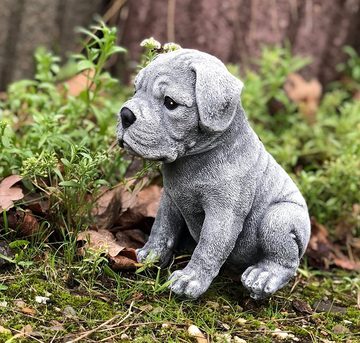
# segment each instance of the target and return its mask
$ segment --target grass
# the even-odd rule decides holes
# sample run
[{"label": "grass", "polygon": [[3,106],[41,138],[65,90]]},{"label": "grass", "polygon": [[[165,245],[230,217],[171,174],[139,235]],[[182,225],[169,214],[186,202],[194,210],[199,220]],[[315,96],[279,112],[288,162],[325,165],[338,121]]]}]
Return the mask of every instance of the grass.
[{"label": "grass", "polygon": [[[218,342],[271,342],[281,339],[280,329],[287,340],[303,342],[334,341],[354,342],[359,340],[359,275],[337,270],[327,272],[311,269],[304,261],[293,282],[266,301],[256,302],[251,300],[239,283],[224,274],[215,280],[208,292],[199,301],[190,301],[175,297],[167,290],[166,280],[170,270],[146,269],[138,273],[113,272],[102,255],[93,253],[81,258],[76,254],[76,235],[91,225],[90,210],[102,186],[111,187],[123,181],[128,162],[120,149],[115,148],[116,112],[132,92],[128,86],[122,85],[106,72],[106,65],[112,54],[125,52],[123,48],[116,46],[116,31],[100,23],[88,30],[80,30],[87,38],[82,55],[74,55],[64,67],[60,67],[60,59],[52,53],[40,48],[35,55],[37,68],[34,80],[21,80],[10,85],[0,105],[0,179],[12,174],[21,174],[27,195],[38,195],[50,205],[47,213],[34,213],[41,227],[37,234],[24,239],[18,227],[9,225],[8,217],[15,212],[23,213],[29,206],[28,200],[18,202],[15,208],[1,214],[0,238],[13,248],[15,255],[7,259],[11,262],[0,270],[0,342],[55,342],[74,341],[83,335],[81,342],[119,341],[156,342],[183,342],[194,341],[187,332],[189,325],[196,325],[211,341]],[[358,89],[358,55],[348,48],[350,60],[341,67],[347,76],[346,84],[329,85],[319,105],[315,124],[309,125],[299,109],[286,95],[283,85],[289,73],[294,73],[310,62],[291,55],[289,48],[265,48],[256,72],[229,66],[231,72],[242,77],[246,86],[242,101],[253,127],[268,149],[299,185],[308,203],[311,215],[328,227],[333,239],[341,242],[342,235],[348,237],[347,247],[351,249],[351,239],[360,235],[360,221],[354,207],[360,203],[358,184],[360,177],[360,103],[352,97]],[[175,45],[161,46],[150,38],[142,43],[145,49],[139,68],[143,67],[158,54],[177,49]],[[64,76],[80,72],[86,79],[85,88],[75,95],[68,91],[69,84],[62,83]],[[156,170],[153,164],[145,164],[139,178]],[[27,325],[32,327],[27,338],[21,333]],[[36,302],[36,296],[50,298],[44,303]],[[270,104],[278,104],[276,111],[270,115]],[[179,261],[171,268],[182,268]],[[312,310],[306,310],[307,303]]]},{"label": "grass", "polygon": [[[125,341],[148,342],[162,341],[169,342],[187,342],[192,340],[187,331],[188,325],[196,325],[212,341],[227,342],[236,336],[251,342],[272,342],[277,340],[276,329],[293,335],[301,342],[317,342],[321,339],[332,341],[355,341],[359,339],[360,311],[355,307],[359,280],[358,276],[342,272],[329,273],[303,269],[289,285],[268,300],[261,302],[252,301],[238,282],[233,281],[226,275],[217,278],[205,296],[194,302],[175,297],[166,289],[158,291],[153,272],[139,275],[132,273],[113,274],[107,267],[99,273],[90,288],[86,275],[82,275],[77,268],[81,268],[81,262],[76,263],[73,268],[57,263],[56,270],[51,269],[49,262],[43,259],[29,268],[3,271],[0,277],[0,283],[8,287],[6,291],[0,292],[0,325],[13,331],[20,330],[26,325],[31,325],[34,337],[24,338],[20,341],[60,342],[73,340],[85,333],[87,335],[80,342],[119,341],[120,336]],[[294,302],[299,300],[310,305],[314,313],[302,313],[294,309]],[[44,296],[50,298],[46,304],[40,304],[35,301],[35,296]],[[168,273],[165,269],[161,274],[160,282],[165,282]],[[328,305],[328,308],[315,310],[319,302]],[[22,304],[27,311],[18,306],[20,300],[27,305]],[[107,325],[102,325],[113,318]]]}]

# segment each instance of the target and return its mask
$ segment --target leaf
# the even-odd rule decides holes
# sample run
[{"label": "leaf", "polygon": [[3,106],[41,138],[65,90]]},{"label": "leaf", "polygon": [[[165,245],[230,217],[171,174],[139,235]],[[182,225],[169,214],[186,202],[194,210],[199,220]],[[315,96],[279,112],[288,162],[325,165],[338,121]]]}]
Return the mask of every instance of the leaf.
[{"label": "leaf", "polygon": [[5,285],[0,283],[0,291],[3,291],[8,289],[8,286]]},{"label": "leaf", "polygon": [[20,332],[15,335],[7,341],[4,343],[16,342],[18,338],[29,337],[33,332],[33,327],[32,329],[31,325],[25,325],[20,331]]},{"label": "leaf", "polygon": [[22,180],[22,177],[18,175],[11,175],[2,180],[0,184],[0,213],[13,207],[14,205],[14,201],[19,200],[21,200],[24,196],[22,189],[18,187],[13,187],[16,183]]},{"label": "leaf", "polygon": [[59,183],[60,186],[67,187],[71,187],[80,188],[80,184],[78,182],[71,180],[67,181],[63,181]]},{"label": "leaf", "polygon": [[135,249],[122,246],[116,240],[113,234],[107,230],[102,229],[97,231],[91,230],[85,231],[78,234],[77,240],[78,244],[81,242],[85,242],[85,245],[81,246],[77,251],[83,256],[87,248],[94,250],[98,252],[104,252],[107,256],[110,262],[111,269],[118,270],[134,269],[141,264],[137,263]]},{"label": "leaf", "polygon": [[149,218],[155,218],[159,205],[162,192],[162,188],[157,185],[152,185],[141,190],[135,190],[131,192],[127,190],[124,190],[121,200],[121,211],[122,213],[118,219],[117,224],[122,230],[136,226],[140,223],[144,222],[144,219]]},{"label": "leaf", "polygon": [[144,245],[147,240],[148,236],[141,230],[135,228],[129,230],[119,231],[115,234],[117,242],[123,246],[130,248],[134,248],[135,249],[140,248]]},{"label": "leaf", "polygon": [[317,222],[315,218],[311,218],[312,229],[310,241],[306,252],[310,264],[315,267],[319,268],[328,269],[332,265],[345,269],[350,270],[360,270],[360,262],[350,260],[341,250],[339,246],[331,242],[328,236],[328,231],[326,227]]},{"label": "leaf", "polygon": [[31,315],[35,315],[36,314],[36,310],[32,308],[28,307],[24,307],[20,309],[22,313]]},{"label": "leaf", "polygon": [[69,95],[77,97],[78,96],[84,91],[87,90],[91,83],[92,78],[93,78],[95,73],[94,69],[86,69],[81,72],[63,83],[63,84],[59,86],[65,85],[68,90],[67,92]]},{"label": "leaf", "polygon": [[190,325],[188,328],[188,332],[189,336],[190,336],[196,339],[197,343],[207,343],[208,341],[204,334],[202,333],[198,327],[194,325]]},{"label": "leaf", "polygon": [[93,218],[97,228],[111,228],[114,224],[118,217],[121,209],[121,198],[123,189],[119,187],[116,187],[112,189],[103,188],[103,191],[101,195],[96,201],[92,211]]},{"label": "leaf", "polygon": [[101,229],[97,231],[93,230],[89,230],[82,232],[78,233],[77,241],[84,241],[85,245],[81,249],[80,253],[83,254],[84,250],[89,248],[98,251],[102,251],[109,255],[110,257],[118,255],[120,251],[125,248],[117,243],[113,235],[109,230]]},{"label": "leaf", "polygon": [[307,81],[299,74],[294,73],[289,75],[287,80],[284,86],[285,91],[290,99],[299,106],[300,112],[304,115],[306,120],[311,124],[315,122],[315,116],[318,109],[319,104],[322,93],[322,86],[318,80],[314,79]]},{"label": "leaf", "polygon": [[37,218],[34,216],[31,210],[28,209],[24,211],[18,211],[11,213],[8,214],[8,218],[9,226],[14,229],[18,230],[23,236],[30,236],[38,232],[40,228],[40,225]]},{"label": "leaf", "polygon": [[293,300],[292,303],[293,308],[299,312],[307,314],[312,314],[313,312],[309,304],[301,300]]},{"label": "leaf", "polygon": [[94,65],[91,61],[87,60],[81,60],[83,61],[78,62],[77,67],[79,72],[80,72],[87,69],[93,69],[94,67]]}]

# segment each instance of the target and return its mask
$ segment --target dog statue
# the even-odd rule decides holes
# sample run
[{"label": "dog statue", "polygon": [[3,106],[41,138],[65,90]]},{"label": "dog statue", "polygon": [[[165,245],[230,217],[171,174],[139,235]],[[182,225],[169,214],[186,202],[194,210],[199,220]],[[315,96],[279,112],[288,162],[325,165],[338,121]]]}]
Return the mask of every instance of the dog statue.
[{"label": "dog statue", "polygon": [[160,206],[148,241],[143,248],[137,250],[138,261],[144,261],[151,252],[164,265],[169,262],[182,230],[186,227],[197,244],[185,269],[174,272],[170,277],[172,292],[196,299],[205,292],[224,264],[242,274],[241,281],[253,299],[265,298],[284,286],[295,273],[310,238],[310,222],[306,203],[297,187],[288,175],[267,151],[249,124],[240,101],[242,82],[229,73],[224,64],[213,56],[196,50],[181,49],[176,51],[160,55],[146,67],[140,71],[135,80],[135,94],[120,110],[117,131],[119,144],[131,153],[150,160],[162,161],[164,191],[160,202]]}]

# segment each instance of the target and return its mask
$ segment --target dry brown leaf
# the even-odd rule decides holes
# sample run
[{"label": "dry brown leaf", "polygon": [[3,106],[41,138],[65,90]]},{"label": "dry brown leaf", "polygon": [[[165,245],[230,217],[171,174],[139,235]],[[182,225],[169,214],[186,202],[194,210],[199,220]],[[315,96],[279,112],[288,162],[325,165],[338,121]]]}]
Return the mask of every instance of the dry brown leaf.
[{"label": "dry brown leaf", "polygon": [[124,248],[120,253],[119,255],[110,258],[110,265],[112,269],[117,270],[130,270],[135,269],[141,265],[137,262],[136,256],[135,249],[131,248]]},{"label": "dry brown leaf", "polygon": [[344,240],[348,238],[352,239],[352,233],[360,221],[360,204],[354,203],[356,204],[353,204],[351,212],[345,214],[341,217],[340,217],[338,222],[335,228],[335,234],[338,240]]},{"label": "dry brown leaf", "polygon": [[0,92],[0,100],[5,101],[7,100],[8,96],[6,92]]},{"label": "dry brown leaf", "polygon": [[334,302],[330,300],[319,300],[315,302],[313,306],[315,311],[317,312],[338,313],[345,313],[346,311],[346,307],[339,306],[334,304]]},{"label": "dry brown leaf", "polygon": [[72,96],[78,96],[78,95],[89,87],[91,83],[91,79],[93,78],[95,71],[92,69],[87,69],[76,75],[70,79],[64,82],[65,86],[66,84],[68,89],[68,94]]},{"label": "dry brown leaf", "polygon": [[39,231],[40,227],[40,226],[37,219],[32,213],[30,210],[26,210],[24,216],[22,224],[20,226],[20,232],[25,236],[29,236],[34,234]]},{"label": "dry brown leaf", "polygon": [[318,268],[323,268],[328,269],[331,265],[335,265],[338,267],[349,270],[360,270],[360,263],[355,261],[351,261],[347,256],[342,253],[340,248],[336,244],[332,243],[328,237],[328,232],[327,228],[323,225],[319,224],[313,217],[311,220],[312,227],[312,231],[310,241],[306,252],[309,259],[310,264]]},{"label": "dry brown leaf", "polygon": [[136,226],[141,227],[137,225],[142,222],[147,218],[155,218],[159,205],[162,192],[162,188],[157,185],[152,185],[139,191],[131,192],[124,190],[122,197],[122,205],[121,214],[116,223],[122,230]]},{"label": "dry brown leaf", "polygon": [[19,187],[14,187],[14,185],[22,179],[22,177],[18,175],[12,175],[7,177],[0,182],[0,213],[4,211],[9,209],[14,206],[14,201],[22,199],[24,196],[22,189]]},{"label": "dry brown leaf", "polygon": [[315,122],[316,117],[316,113],[318,109],[319,104],[322,93],[322,87],[319,81],[315,79],[309,80],[311,81],[307,81],[300,75],[295,73],[289,75],[287,80],[284,86],[284,88],[289,98],[296,103],[299,107],[300,111],[305,117],[310,124]]},{"label": "dry brown leaf", "polygon": [[162,192],[162,188],[157,185],[152,185],[146,188],[145,188],[139,192],[135,206],[133,208],[134,211],[139,213],[145,217],[155,217],[158,209]]},{"label": "dry brown leaf", "polygon": [[31,210],[26,210],[24,211],[18,211],[10,212],[8,215],[8,222],[10,227],[17,230],[24,236],[29,236],[39,231],[40,227],[39,223],[37,219],[33,214]]},{"label": "dry brown leaf", "polygon": [[22,313],[30,315],[34,315],[36,314],[36,310],[32,308],[28,307],[24,307],[20,309]]},{"label": "dry brown leaf", "polygon": [[196,339],[197,343],[207,343],[208,341],[204,334],[202,333],[198,327],[194,325],[190,325],[188,328],[188,333],[191,337]]},{"label": "dry brown leaf", "polygon": [[96,251],[100,251],[105,253],[109,259],[111,267],[115,270],[134,269],[141,264],[137,263],[135,249],[122,246],[115,239],[114,235],[107,230],[102,229],[98,231],[90,230],[79,233],[77,240],[79,242],[85,242],[85,244],[79,248],[79,254],[84,255],[86,249],[91,249]]},{"label": "dry brown leaf", "polygon": [[147,240],[148,236],[141,230],[137,229],[130,229],[132,230],[128,230],[120,231],[116,232],[116,239],[118,243],[119,244],[126,247],[135,249],[140,248],[144,245]]},{"label": "dry brown leaf", "polygon": [[90,248],[90,249],[103,252],[107,254],[111,257],[113,257],[119,254],[119,252],[125,248],[117,243],[112,233],[105,229],[101,229],[97,231],[92,230],[88,230],[83,232],[80,232],[77,238],[78,242],[82,241],[86,243],[79,250],[80,254],[84,255],[85,250]]},{"label": "dry brown leaf", "polygon": [[11,340],[13,341],[17,341],[17,338],[20,338],[30,336],[33,332],[33,328],[29,324],[25,326],[20,330],[20,332],[13,336]]},{"label": "dry brown leaf", "polygon": [[50,208],[50,201],[48,197],[43,193],[41,194],[36,193],[34,194],[28,194],[24,197],[23,201],[27,208],[31,210],[33,212],[42,215],[47,215]]},{"label": "dry brown leaf", "polygon": [[121,201],[123,190],[124,189],[120,187],[116,187],[112,189],[104,189],[101,195],[95,203],[92,213],[97,228],[111,228],[114,224],[118,217],[121,209]]},{"label": "dry brown leaf", "polygon": [[[14,255],[12,251],[9,247],[7,242],[3,241],[0,241],[0,254],[11,259],[15,256]],[[0,257],[0,268],[4,265],[8,264],[9,262],[8,260],[4,260],[4,259]]]},{"label": "dry brown leaf", "polygon": [[301,300],[297,299],[296,299],[292,301],[292,305],[294,308],[296,310],[301,313],[308,314],[312,314],[313,312],[309,304]]}]

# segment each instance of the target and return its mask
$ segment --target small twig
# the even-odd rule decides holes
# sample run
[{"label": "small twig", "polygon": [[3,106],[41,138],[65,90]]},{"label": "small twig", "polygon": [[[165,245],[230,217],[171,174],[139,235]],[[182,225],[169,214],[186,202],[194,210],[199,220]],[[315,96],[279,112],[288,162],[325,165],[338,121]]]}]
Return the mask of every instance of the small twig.
[{"label": "small twig", "polygon": [[[84,333],[76,338],[72,340],[67,342],[68,343],[74,343],[80,341],[85,338],[89,336],[97,331],[99,331],[102,327],[107,326],[107,325],[115,320],[121,316],[118,314],[106,321],[101,324],[97,327]],[[132,313],[131,308],[132,310],[133,303],[133,301],[130,305],[127,315],[121,319],[119,323],[120,323],[127,319]]]},{"label": "small twig", "polygon": [[[160,325],[159,321],[155,321],[151,322],[146,322],[136,323],[132,323],[118,327],[119,328],[125,328],[121,332],[114,334],[99,341],[100,342],[104,342],[108,341],[108,340],[119,336],[126,332],[130,327],[135,327],[145,325],[151,325],[155,324],[156,325]],[[182,326],[180,327],[188,326],[188,324],[182,324],[171,322],[166,322],[169,324],[175,326]]]},{"label": "small twig", "polygon": [[292,293],[297,285],[300,281],[300,278],[296,278],[294,281],[293,285],[290,291],[290,295]]},{"label": "small twig", "polygon": [[302,319],[306,319],[312,316],[312,314],[308,314],[310,315],[306,315],[292,318],[276,318],[271,320],[274,321],[280,321],[278,322],[285,321],[294,321]]},{"label": "small twig", "polygon": [[[124,6],[127,1],[128,0],[116,0],[102,17],[103,21],[106,23]],[[90,36],[84,39],[83,45],[80,50],[79,53],[83,50],[83,46],[87,45],[90,42],[91,38]],[[92,32],[94,35],[97,31],[98,30],[93,30]]]},{"label": "small twig", "polygon": [[170,42],[174,42],[175,40],[175,14],[176,4],[176,0],[168,0],[167,17],[167,40]]},{"label": "small twig", "polygon": [[53,343],[58,333],[58,332],[59,331],[55,332],[55,334],[51,340],[50,343]]},{"label": "small twig", "polygon": [[32,339],[38,342],[43,343],[45,342],[40,340],[34,336],[31,335],[31,333],[22,332],[21,330],[16,330],[18,329],[11,328],[11,330],[17,332],[17,334],[12,337],[11,340],[12,341],[14,339],[23,337],[27,337]]},{"label": "small twig", "polygon": [[108,22],[114,15],[116,15],[123,6],[128,1],[126,0],[115,0],[115,1],[111,7],[109,9],[103,16],[103,18],[104,22]]}]

